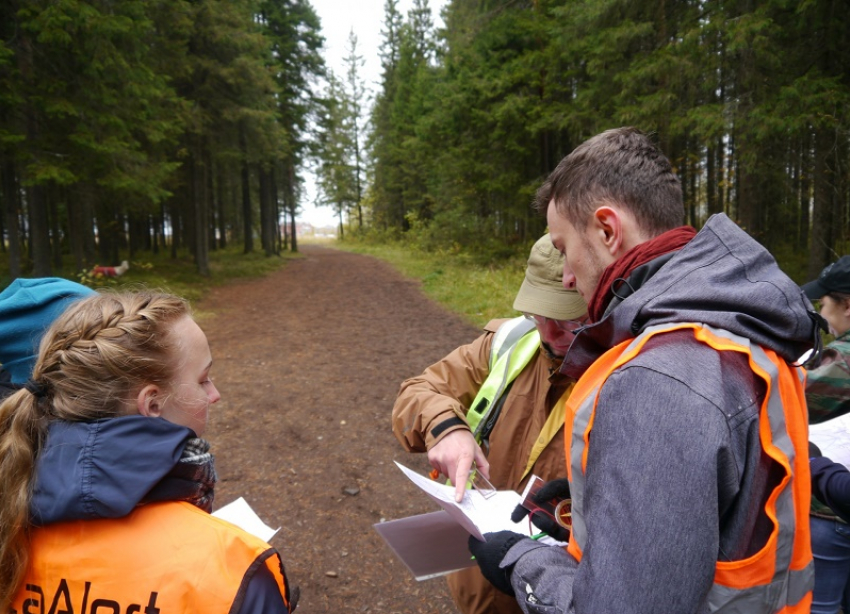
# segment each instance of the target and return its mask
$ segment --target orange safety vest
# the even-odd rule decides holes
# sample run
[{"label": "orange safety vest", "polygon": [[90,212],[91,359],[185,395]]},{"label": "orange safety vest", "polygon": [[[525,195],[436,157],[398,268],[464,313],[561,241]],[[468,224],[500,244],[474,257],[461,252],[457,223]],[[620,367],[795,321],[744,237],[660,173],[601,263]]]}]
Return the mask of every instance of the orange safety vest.
[{"label": "orange safety vest", "polygon": [[579,380],[568,400],[565,433],[568,477],[570,481],[572,502],[572,529],[567,549],[579,562],[588,536],[583,512],[586,463],[589,443],[599,391],[611,373],[635,357],[652,336],[680,329],[692,329],[696,339],[719,351],[735,351],[747,354],[752,370],[767,383],[767,394],[760,411],[760,439],[763,451],[784,469],[785,477],[768,499],[765,511],[775,526],[763,549],[742,561],[717,561],[714,581],[707,598],[710,611],[726,614],[750,614],[756,611],[787,614],[808,613],[810,609],[814,576],[809,527],[810,478],[807,448],[808,433],[802,369],[791,367],[773,352],[751,343],[748,339],[701,324],[683,323],[650,327],[639,336],[615,346],[598,359]]},{"label": "orange safety vest", "polygon": [[12,602],[12,611],[21,614],[58,614],[64,612],[79,614],[226,614],[236,611],[236,599],[244,597],[246,572],[264,564],[272,571],[288,609],[289,596],[281,561],[277,552],[262,540],[225,521],[214,517],[186,502],[165,502],[140,506],[125,518],[68,521],[34,529],[32,533],[30,570]]}]

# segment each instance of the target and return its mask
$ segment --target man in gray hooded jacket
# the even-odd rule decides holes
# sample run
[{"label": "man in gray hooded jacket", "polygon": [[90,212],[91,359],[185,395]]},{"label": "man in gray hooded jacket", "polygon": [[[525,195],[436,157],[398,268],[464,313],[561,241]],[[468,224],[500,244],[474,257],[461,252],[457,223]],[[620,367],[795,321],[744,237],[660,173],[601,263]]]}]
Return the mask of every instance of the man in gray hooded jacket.
[{"label": "man in gray hooded jacket", "polygon": [[567,456],[573,503],[573,527],[569,549],[547,546],[510,532],[488,534],[486,542],[470,539],[470,547],[486,578],[506,592],[514,593],[524,612],[593,614],[745,612],[749,613],[808,612],[813,576],[806,518],[810,488],[807,470],[805,401],[799,375],[792,363],[817,341],[817,318],[797,285],[783,274],[767,251],[723,215],[714,215],[700,232],[681,226],[684,216],[680,184],[669,163],[645,135],[629,127],[598,134],[565,157],[538,192],[538,209],[546,213],[554,246],[565,253],[564,286],[575,287],[588,302],[591,324],[578,332],[561,370],[570,375],[591,371],[579,381],[569,401]]}]

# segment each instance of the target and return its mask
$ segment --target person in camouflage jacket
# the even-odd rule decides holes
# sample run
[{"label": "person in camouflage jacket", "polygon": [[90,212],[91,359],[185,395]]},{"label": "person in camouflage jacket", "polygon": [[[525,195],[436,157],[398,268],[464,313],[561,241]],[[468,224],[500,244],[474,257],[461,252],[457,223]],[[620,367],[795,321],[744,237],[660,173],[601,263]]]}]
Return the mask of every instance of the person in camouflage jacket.
[{"label": "person in camouflage jacket", "polygon": [[[834,339],[824,350],[820,361],[817,367],[809,370],[807,376],[806,394],[810,423],[817,423],[843,415],[850,412],[850,329]],[[842,299],[850,306],[850,296]]]},{"label": "person in camouflage jacket", "polygon": [[[815,565],[815,583],[811,613],[816,614],[837,613],[841,607],[845,612],[850,611],[850,525],[845,521],[847,515],[839,513],[850,507],[850,477],[847,469],[822,456],[816,446],[810,446],[813,494],[810,516],[812,547]],[[820,302],[820,313],[829,325],[829,332],[836,337],[824,350],[818,362],[809,369],[807,374],[806,395],[810,423],[822,422],[850,413],[850,256],[844,256],[824,269],[816,280],[802,286],[803,291],[811,300]]]}]

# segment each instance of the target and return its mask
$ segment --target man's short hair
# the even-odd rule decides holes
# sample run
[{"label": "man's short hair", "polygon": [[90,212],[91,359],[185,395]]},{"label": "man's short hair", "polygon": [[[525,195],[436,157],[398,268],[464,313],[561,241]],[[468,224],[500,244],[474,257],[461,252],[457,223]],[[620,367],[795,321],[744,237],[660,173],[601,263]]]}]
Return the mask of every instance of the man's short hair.
[{"label": "man's short hair", "polygon": [[557,211],[567,218],[576,229],[583,230],[587,225],[594,210],[606,202],[618,204],[631,211],[642,230],[653,237],[684,223],[684,212],[681,185],[668,159],[645,134],[632,127],[623,127],[606,131],[591,138],[580,145],[562,160],[536,193],[535,209],[545,215],[549,205],[553,200]]}]

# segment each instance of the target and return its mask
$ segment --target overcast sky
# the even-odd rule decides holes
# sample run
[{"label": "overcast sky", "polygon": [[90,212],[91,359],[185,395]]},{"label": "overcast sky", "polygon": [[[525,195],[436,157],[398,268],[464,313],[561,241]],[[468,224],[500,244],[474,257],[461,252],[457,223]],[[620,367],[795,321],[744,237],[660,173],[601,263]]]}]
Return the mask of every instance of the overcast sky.
[{"label": "overcast sky", "polygon": [[[376,90],[380,75],[380,61],[378,53],[383,25],[385,0],[309,0],[321,21],[322,31],[325,38],[325,61],[338,77],[344,77],[345,73],[344,58],[347,54],[349,32],[353,29],[358,41],[358,54],[365,60],[360,74],[373,94]],[[299,219],[319,226],[336,224],[336,219],[332,207],[313,207],[316,191],[313,177],[308,174],[305,178],[306,193]],[[429,4],[433,13],[435,26],[439,27],[443,24],[438,14],[448,0],[430,0]],[[413,0],[399,0],[398,7],[400,13],[406,17],[408,12],[413,6]]]}]

